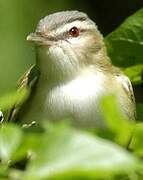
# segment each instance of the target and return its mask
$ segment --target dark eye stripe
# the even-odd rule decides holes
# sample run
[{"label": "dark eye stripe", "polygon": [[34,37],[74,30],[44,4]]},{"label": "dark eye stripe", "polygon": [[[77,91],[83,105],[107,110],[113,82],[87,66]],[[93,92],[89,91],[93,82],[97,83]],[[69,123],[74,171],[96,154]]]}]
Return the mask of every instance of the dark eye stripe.
[{"label": "dark eye stripe", "polygon": [[[54,37],[49,35],[47,36],[40,33],[42,32],[37,32],[35,33],[46,39],[51,41],[55,41],[67,39],[69,36],[69,31],[66,31],[62,33],[57,35],[57,36]],[[89,32],[95,31],[95,28],[81,28],[80,30],[79,28],[80,34],[88,31]]]}]

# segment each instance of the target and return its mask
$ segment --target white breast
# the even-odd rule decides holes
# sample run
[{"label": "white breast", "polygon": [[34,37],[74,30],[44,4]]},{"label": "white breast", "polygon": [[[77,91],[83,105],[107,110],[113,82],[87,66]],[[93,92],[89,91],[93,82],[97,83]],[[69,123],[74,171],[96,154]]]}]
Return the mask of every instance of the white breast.
[{"label": "white breast", "polygon": [[67,96],[68,96],[74,100],[81,101],[85,101],[90,97],[94,97],[99,95],[99,94],[103,89],[104,80],[104,76],[101,74],[97,74],[99,75],[91,75],[83,77],[78,78],[70,82],[66,85],[63,86],[61,90]]},{"label": "white breast", "polygon": [[126,91],[124,89],[126,86],[123,89],[123,83],[114,76],[110,75],[111,74],[106,75],[99,71],[94,72],[92,73],[86,72],[78,77],[72,80],[65,84],[57,85],[50,87],[48,82],[42,82],[42,80],[39,80],[36,91],[34,95],[26,105],[26,113],[22,116],[21,121],[24,122],[39,121],[47,119],[53,121],[63,120],[68,118],[72,118],[72,123],[76,126],[84,127],[87,128],[104,127],[104,124],[102,116],[102,112],[100,108],[100,101],[101,97],[102,97],[108,93],[115,93],[118,99],[121,109],[127,117],[130,117],[130,109],[133,104],[130,99],[128,100]]},{"label": "white breast", "polygon": [[64,85],[56,87],[49,92],[48,92],[45,103],[45,111],[48,117],[50,114],[50,118],[52,119],[62,118],[66,118],[70,116],[75,120],[74,123],[77,124],[82,124],[82,126],[86,126],[87,128],[87,124],[91,125],[92,127],[94,120],[94,124],[98,123],[100,122],[95,122],[95,116],[97,120],[101,118],[98,117],[99,106],[98,108],[99,99],[101,96],[106,90],[104,87],[105,79],[106,79],[104,75],[100,73],[95,74],[85,75],[84,75],[76,79],[75,79]]}]

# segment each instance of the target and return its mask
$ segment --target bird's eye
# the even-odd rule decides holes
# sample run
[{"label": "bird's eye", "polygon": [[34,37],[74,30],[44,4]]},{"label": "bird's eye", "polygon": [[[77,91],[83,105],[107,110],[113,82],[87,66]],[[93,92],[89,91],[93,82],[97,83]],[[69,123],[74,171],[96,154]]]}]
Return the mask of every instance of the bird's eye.
[{"label": "bird's eye", "polygon": [[76,27],[72,27],[69,31],[70,36],[74,37],[78,37],[79,35],[79,29]]}]

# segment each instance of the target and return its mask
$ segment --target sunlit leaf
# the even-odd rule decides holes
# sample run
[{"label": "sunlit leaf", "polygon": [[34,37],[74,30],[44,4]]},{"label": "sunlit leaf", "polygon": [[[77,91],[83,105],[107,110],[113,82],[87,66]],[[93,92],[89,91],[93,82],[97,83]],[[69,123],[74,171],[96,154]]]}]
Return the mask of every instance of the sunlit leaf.
[{"label": "sunlit leaf", "polygon": [[1,159],[3,163],[8,163],[8,161],[12,160],[10,159],[19,146],[21,142],[22,136],[22,131],[16,126],[12,125],[8,124],[10,125],[4,125],[0,127],[0,159]]},{"label": "sunlit leaf", "polygon": [[4,95],[5,96],[0,97],[0,109],[5,110],[9,109],[10,108],[14,105],[17,104],[21,104],[27,97],[29,93],[27,89],[23,89],[23,90],[18,91]]},{"label": "sunlit leaf", "polygon": [[12,160],[13,162],[17,162],[21,160],[30,155],[31,156],[33,151],[39,146],[39,143],[41,139],[41,135],[39,134],[27,133],[29,134],[24,134],[24,136],[18,149],[13,153]]},{"label": "sunlit leaf", "polygon": [[131,137],[134,126],[134,122],[130,121],[124,116],[119,107],[117,101],[116,97],[114,95],[111,95],[104,97],[101,102],[101,105],[105,122],[110,131],[112,131],[114,134],[114,138],[117,143],[121,144],[126,146],[128,144]]},{"label": "sunlit leaf", "polygon": [[118,146],[108,141],[102,139],[95,136],[95,137],[86,133],[80,131],[76,131],[66,127],[55,131],[52,133],[46,133],[42,140],[40,141],[39,148],[36,149],[35,156],[31,160],[23,177],[23,179],[30,180],[51,179],[57,179],[61,178],[62,179],[77,178],[82,177],[86,179],[88,177],[96,179],[103,178],[105,179],[119,173],[123,174],[130,172],[134,173],[134,171],[137,167],[137,159],[125,150]]},{"label": "sunlit leaf", "polygon": [[133,84],[140,84],[142,81],[143,68],[143,64],[137,64],[139,65],[132,66],[124,69],[124,73],[128,76]]},{"label": "sunlit leaf", "polygon": [[143,123],[138,123],[136,126],[135,130],[134,131],[132,140],[130,145],[130,149],[131,149],[137,154],[142,157],[143,157]]},{"label": "sunlit leaf", "polygon": [[1,164],[0,167],[0,179],[2,180],[6,180],[6,179],[8,176],[8,167],[4,165]]}]

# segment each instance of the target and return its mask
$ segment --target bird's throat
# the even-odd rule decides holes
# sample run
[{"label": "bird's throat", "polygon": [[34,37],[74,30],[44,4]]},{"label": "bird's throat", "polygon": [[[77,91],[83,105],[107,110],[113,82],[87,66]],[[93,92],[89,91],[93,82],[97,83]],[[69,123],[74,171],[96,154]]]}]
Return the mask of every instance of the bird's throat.
[{"label": "bird's throat", "polygon": [[41,77],[50,81],[55,82],[68,81],[66,80],[72,79],[77,75],[81,68],[78,63],[79,63],[75,56],[72,53],[67,55],[63,50],[62,48],[57,46],[58,47],[54,47],[46,48],[47,47],[38,48],[37,61],[37,65],[40,71],[41,75]]}]

